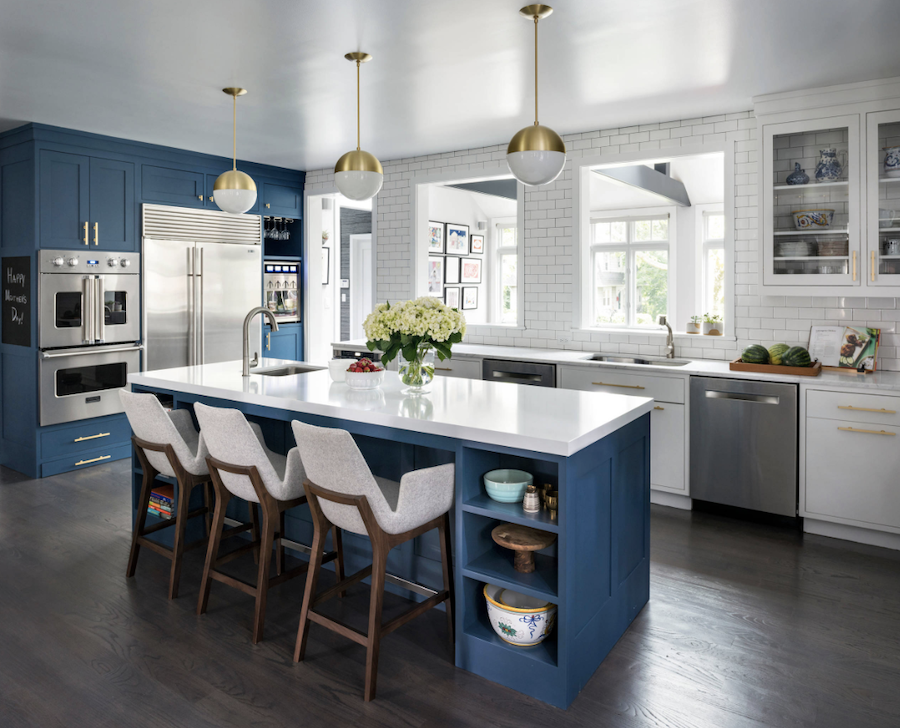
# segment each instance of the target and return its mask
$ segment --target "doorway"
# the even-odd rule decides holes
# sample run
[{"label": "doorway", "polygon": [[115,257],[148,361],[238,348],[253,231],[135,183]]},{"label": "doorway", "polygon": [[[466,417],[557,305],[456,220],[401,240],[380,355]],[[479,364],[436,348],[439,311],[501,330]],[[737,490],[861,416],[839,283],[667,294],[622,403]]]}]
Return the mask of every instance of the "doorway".
[{"label": "doorway", "polygon": [[360,338],[366,338],[363,328],[363,323],[368,315],[374,309],[374,297],[372,267],[372,235],[368,234],[350,234],[350,277],[349,326],[348,337],[350,341]]}]

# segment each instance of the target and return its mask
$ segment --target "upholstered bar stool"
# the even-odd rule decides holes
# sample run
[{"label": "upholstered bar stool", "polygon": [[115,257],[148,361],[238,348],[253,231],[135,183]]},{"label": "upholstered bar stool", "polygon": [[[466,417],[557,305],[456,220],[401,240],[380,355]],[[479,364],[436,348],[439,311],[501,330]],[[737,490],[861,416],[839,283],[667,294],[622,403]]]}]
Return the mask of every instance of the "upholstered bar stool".
[{"label": "upholstered bar stool", "polygon": [[[202,615],[207,609],[212,579],[238,589],[256,598],[252,642],[257,644],[263,636],[267,590],[307,571],[309,564],[305,562],[291,570],[284,572],[284,511],[307,502],[303,486],[305,473],[297,448],[292,448],[286,456],[268,450],[259,425],[248,422],[242,413],[236,409],[215,408],[197,402],[195,412],[209,451],[208,464],[217,499],[198,604],[197,613]],[[252,511],[258,504],[262,512],[262,525],[260,538],[223,556],[218,555],[226,509],[233,496],[249,502]],[[251,550],[258,551],[258,570],[256,584],[249,584],[219,571],[218,567]],[[324,539],[318,545],[319,551],[314,553],[323,562],[335,561],[339,579],[343,574],[343,561],[339,531],[335,528],[332,532],[334,551],[323,555]],[[276,550],[276,577],[270,575],[273,546]]]},{"label": "upholstered bar stool", "polygon": [[[453,642],[453,586],[448,514],[454,499],[455,466],[451,463],[404,474],[399,483],[374,476],[350,434],[342,429],[321,428],[294,421],[292,427],[307,477],[305,487],[314,523],[311,572],[307,579],[294,656],[295,661],[303,660],[311,621],[367,647],[364,699],[369,701],[375,698],[380,641],[384,636],[431,608],[445,601],[451,646]],[[439,530],[443,572],[443,589],[398,617],[382,625],[382,612],[388,552],[394,547],[435,528]],[[373,564],[319,594],[315,593],[323,561],[321,555],[327,530],[334,527],[370,537],[373,554]],[[367,634],[313,611],[316,606],[370,575],[372,580]]]},{"label": "upholstered bar stool", "polygon": [[[141,546],[146,547],[169,558],[171,562],[169,589],[169,599],[175,599],[178,594],[183,552],[206,543],[205,538],[190,544],[184,543],[188,519],[209,514],[209,490],[210,478],[206,462],[207,451],[203,439],[194,426],[188,410],[166,411],[154,395],[137,393],[121,390],[120,395],[128,420],[134,433],[132,441],[143,471],[143,476],[126,575],[129,579],[134,575]],[[177,484],[176,518],[147,527],[146,522],[153,486],[158,475],[174,478]],[[147,535],[170,527],[175,527],[173,548],[169,548],[150,539]],[[191,492],[198,485],[204,485],[204,507],[188,513]],[[208,516],[204,531],[209,535]]]}]

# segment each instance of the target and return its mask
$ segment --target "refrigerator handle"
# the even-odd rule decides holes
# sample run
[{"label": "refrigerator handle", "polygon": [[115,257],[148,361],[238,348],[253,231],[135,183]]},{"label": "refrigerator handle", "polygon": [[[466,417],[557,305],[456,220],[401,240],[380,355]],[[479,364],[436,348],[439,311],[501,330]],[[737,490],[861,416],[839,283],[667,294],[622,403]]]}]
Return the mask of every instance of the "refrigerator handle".
[{"label": "refrigerator handle", "polygon": [[194,247],[186,247],[187,261],[187,282],[188,294],[187,298],[188,318],[188,365],[191,366],[195,365],[195,345],[194,341],[196,333],[196,326],[194,314],[194,286],[193,265]]},{"label": "refrigerator handle", "polygon": [[100,343],[105,342],[105,306],[103,282],[103,276],[96,276],[93,282],[94,286],[95,300],[94,304],[95,326],[95,339]]},{"label": "refrigerator handle", "polygon": [[202,247],[199,250],[199,273],[197,274],[199,279],[198,302],[198,310],[199,332],[198,340],[199,348],[199,359],[198,364],[202,364],[205,362],[204,339],[205,334],[204,317],[204,287],[203,264],[203,257],[204,251]]}]

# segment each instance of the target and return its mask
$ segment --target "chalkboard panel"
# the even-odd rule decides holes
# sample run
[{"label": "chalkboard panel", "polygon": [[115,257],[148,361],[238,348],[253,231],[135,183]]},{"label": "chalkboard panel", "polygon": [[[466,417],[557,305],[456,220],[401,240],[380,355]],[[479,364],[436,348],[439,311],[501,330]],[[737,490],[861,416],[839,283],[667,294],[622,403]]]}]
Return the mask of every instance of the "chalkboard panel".
[{"label": "chalkboard panel", "polygon": [[31,343],[31,331],[32,301],[30,280],[31,260],[29,256],[2,258],[2,343],[30,347]]}]

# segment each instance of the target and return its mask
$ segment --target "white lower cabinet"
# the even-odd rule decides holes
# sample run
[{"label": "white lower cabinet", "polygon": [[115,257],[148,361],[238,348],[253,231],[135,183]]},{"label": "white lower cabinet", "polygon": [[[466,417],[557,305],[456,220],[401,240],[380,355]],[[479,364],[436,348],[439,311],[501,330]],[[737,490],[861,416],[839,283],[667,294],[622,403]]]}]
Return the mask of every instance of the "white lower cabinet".
[{"label": "white lower cabinet", "polygon": [[685,377],[668,377],[605,367],[559,366],[558,383],[561,388],[654,398],[655,406],[651,414],[651,486],[654,490],[670,492],[682,496],[689,496],[687,473],[688,429],[687,406],[683,404],[686,381]]},{"label": "white lower cabinet", "polygon": [[442,362],[435,357],[435,376],[443,376],[481,380],[482,376],[482,365],[481,360],[460,358],[455,356]]},{"label": "white lower cabinet", "polygon": [[[807,416],[805,424],[805,449],[804,516],[862,527],[900,533],[900,427],[891,422],[861,421],[859,417],[840,419]],[[854,415],[860,411],[868,417],[885,420],[894,419],[891,413],[880,417],[875,411],[884,408],[886,412],[900,410],[900,398],[882,396],[873,408],[865,395],[844,394],[840,398],[841,406],[861,409],[844,411]],[[822,413],[825,405],[835,398],[834,393],[808,391],[807,396],[807,413]]]}]

